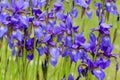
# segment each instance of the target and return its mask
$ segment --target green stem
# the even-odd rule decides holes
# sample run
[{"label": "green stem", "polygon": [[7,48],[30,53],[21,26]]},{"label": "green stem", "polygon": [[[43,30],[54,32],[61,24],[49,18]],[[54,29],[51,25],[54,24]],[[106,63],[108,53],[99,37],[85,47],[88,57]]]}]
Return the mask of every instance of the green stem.
[{"label": "green stem", "polygon": [[36,80],[40,80],[38,67],[39,67],[39,58],[40,58],[38,53],[38,57],[37,64],[36,72],[37,76],[36,74]]},{"label": "green stem", "polygon": [[[9,60],[7,60],[7,52],[8,52],[8,42],[7,41],[5,46],[5,63],[7,64],[5,65],[4,80],[6,80],[6,73],[7,73],[7,69],[8,69],[8,63],[9,63]],[[7,61],[6,60],[7,60]]]}]

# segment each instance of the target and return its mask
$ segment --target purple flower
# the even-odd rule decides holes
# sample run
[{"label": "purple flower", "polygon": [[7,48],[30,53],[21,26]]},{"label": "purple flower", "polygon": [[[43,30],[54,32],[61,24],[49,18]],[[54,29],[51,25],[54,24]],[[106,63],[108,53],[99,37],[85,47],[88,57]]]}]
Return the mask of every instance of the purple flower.
[{"label": "purple flower", "polygon": [[95,71],[95,69],[92,71],[95,76],[100,80],[104,80],[105,76],[105,74],[103,70],[102,69],[98,70],[96,69]]},{"label": "purple flower", "polygon": [[50,59],[50,63],[54,66],[56,66],[56,65],[58,61],[56,58],[51,57]]},{"label": "purple flower", "polygon": [[64,40],[65,40],[65,41],[64,45],[68,47],[72,47],[72,37],[70,36],[66,36]]},{"label": "purple flower", "polygon": [[78,11],[77,8],[74,7],[71,12],[71,13],[75,19],[78,15]]},{"label": "purple flower", "polygon": [[32,53],[28,54],[27,53],[27,58],[29,61],[33,60],[34,56],[34,54]]},{"label": "purple flower", "polygon": [[94,52],[96,51],[97,40],[96,36],[92,33],[90,33],[90,41],[89,39],[90,49],[93,53]]},{"label": "purple flower", "polygon": [[73,22],[72,18],[70,14],[68,14],[66,20],[66,28],[67,34],[71,34],[71,30],[73,26]]},{"label": "purple flower", "polygon": [[60,49],[55,47],[51,47],[50,50],[51,59],[50,60],[51,63],[54,67],[56,65],[60,54]]},{"label": "purple flower", "polygon": [[96,11],[96,15],[99,16],[100,16],[100,12],[102,11],[102,3],[100,2],[95,2],[94,6],[95,5],[97,7],[98,7]]},{"label": "purple flower", "polygon": [[8,31],[8,27],[0,26],[0,38],[2,38]]},{"label": "purple flower", "polygon": [[29,25],[29,17],[27,16],[19,16],[20,24],[20,26],[24,27],[22,28],[27,28]]},{"label": "purple flower", "polygon": [[34,47],[34,38],[28,38],[26,41],[26,42],[25,46],[27,50],[32,50]]},{"label": "purple flower", "polygon": [[13,57],[16,53],[15,47],[12,51],[12,52]]},{"label": "purple flower", "polygon": [[42,28],[40,27],[35,27],[34,29],[34,33],[37,39],[40,40],[40,39],[43,35]]},{"label": "purple flower", "polygon": [[74,78],[72,74],[69,74],[68,79],[69,80],[74,80]]},{"label": "purple flower", "polygon": [[14,41],[13,43],[12,39],[9,39],[8,41],[10,49],[12,49],[14,45]]},{"label": "purple flower", "polygon": [[40,56],[42,56],[45,51],[43,46],[42,48],[41,46],[36,48]]},{"label": "purple flower", "polygon": [[70,55],[71,61],[77,62],[79,58],[79,56],[78,51],[74,50],[71,52],[70,51]]},{"label": "purple flower", "polygon": [[46,4],[46,0],[32,0],[32,5],[33,9],[35,7],[41,7],[45,5]]},{"label": "purple flower", "polygon": [[62,2],[58,2],[54,4],[53,12],[54,10],[55,12],[58,11],[65,9],[62,7],[64,6]]},{"label": "purple flower", "polygon": [[58,59],[60,54],[60,49],[55,47],[51,47],[50,49],[50,53],[53,58]]},{"label": "purple flower", "polygon": [[80,45],[82,45],[86,40],[84,36],[84,32],[80,32],[82,33],[75,33],[74,36],[74,43]]},{"label": "purple flower", "polygon": [[62,12],[57,12],[56,15],[57,18],[61,20],[65,21],[65,20],[67,17],[67,15]]},{"label": "purple flower", "polygon": [[104,36],[103,35],[102,40],[100,46],[101,50],[103,51],[105,55],[110,55],[110,54],[112,51],[114,47],[113,46],[111,42],[110,37]]},{"label": "purple flower", "polygon": [[82,60],[82,61],[86,59],[89,59],[89,57],[85,51],[81,49],[80,49],[78,53],[77,53],[80,60]]},{"label": "purple flower", "polygon": [[38,8],[33,8],[32,11],[35,15],[38,15],[42,13],[42,11]]},{"label": "purple flower", "polygon": [[43,40],[43,42],[46,42],[50,40],[51,38],[51,34],[45,34]]},{"label": "purple flower", "polygon": [[116,15],[118,15],[117,7],[115,3],[113,2],[106,2],[106,3],[105,7],[106,5],[106,11]]},{"label": "purple flower", "polygon": [[6,20],[9,15],[9,14],[5,12],[1,12],[0,15],[0,22],[4,22],[2,23],[6,22]]},{"label": "purple flower", "polygon": [[97,66],[100,66],[101,69],[103,69],[107,68],[110,64],[111,60],[110,62],[110,59],[105,59],[101,57],[97,59],[95,63],[99,65]]},{"label": "purple flower", "polygon": [[20,0],[16,0],[18,1],[12,0],[11,1],[13,10],[15,11],[13,12],[17,12],[28,7],[29,7],[29,1],[27,0],[28,1]]},{"label": "purple flower", "polygon": [[[85,8],[88,8],[89,5],[87,4],[86,0],[74,0],[75,4],[79,5]],[[88,1],[88,3],[89,3],[89,2]]]},{"label": "purple flower", "polygon": [[69,48],[65,48],[63,53],[62,56],[63,57],[67,56],[73,51]]},{"label": "purple flower", "polygon": [[17,31],[13,31],[10,38],[13,39],[17,39],[18,41],[22,41],[24,36],[22,32],[19,30],[15,30]]},{"label": "purple flower", "polygon": [[7,1],[9,0],[2,0],[0,3],[0,8],[4,7],[9,8],[10,6],[9,2]]},{"label": "purple flower", "polygon": [[87,9],[86,14],[89,19],[91,19],[93,12],[92,10],[88,10]]}]

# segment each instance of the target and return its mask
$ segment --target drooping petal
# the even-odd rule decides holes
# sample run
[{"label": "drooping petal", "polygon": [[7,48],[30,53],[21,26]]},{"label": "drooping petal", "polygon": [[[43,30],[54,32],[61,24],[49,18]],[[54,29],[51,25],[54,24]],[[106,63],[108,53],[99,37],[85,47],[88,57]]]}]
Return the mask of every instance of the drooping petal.
[{"label": "drooping petal", "polygon": [[42,56],[44,52],[44,48],[40,46],[41,47],[38,47],[36,48],[40,56]]},{"label": "drooping petal", "polygon": [[68,77],[68,80],[74,80],[74,78],[72,74],[71,73]]},{"label": "drooping petal", "polygon": [[93,12],[92,10],[88,10],[87,9],[86,14],[89,19],[91,19]]},{"label": "drooping petal", "polygon": [[37,27],[35,29],[34,27],[34,32],[37,39],[39,39],[43,36],[42,29],[43,28]]},{"label": "drooping petal", "polygon": [[33,60],[34,56],[34,54],[32,53],[28,54],[27,53],[27,58],[29,61]]},{"label": "drooping petal", "polygon": [[13,31],[11,37],[11,39],[16,39],[20,41],[22,41],[24,36],[22,32],[19,30],[15,30],[17,31]]},{"label": "drooping petal", "polygon": [[50,53],[53,58],[58,59],[59,55],[60,55],[60,51],[59,48],[53,47],[50,48]]},{"label": "drooping petal", "polygon": [[51,34],[46,34],[44,37],[43,42],[46,42],[51,39]]},{"label": "drooping petal", "polygon": [[70,52],[70,57],[72,61],[77,62],[79,58],[79,56],[78,51],[72,50],[74,51]]},{"label": "drooping petal", "polygon": [[5,27],[1,26],[0,29],[0,38],[1,38],[7,33],[8,29],[8,27]]},{"label": "drooping petal", "polygon": [[78,15],[78,11],[77,8],[74,7],[71,12],[71,13],[74,17],[75,19]]},{"label": "drooping petal", "polygon": [[105,76],[105,74],[103,70],[101,69],[99,70],[93,70],[93,74],[100,80],[104,80]]},{"label": "drooping petal", "polygon": [[34,38],[28,38],[26,41],[26,42],[25,46],[27,50],[32,50],[34,46]]},{"label": "drooping petal", "polygon": [[74,0],[75,4],[77,4],[85,8],[88,8],[88,3],[87,5],[86,0]]},{"label": "drooping petal", "polygon": [[54,67],[57,63],[57,59],[56,59],[52,57],[50,58],[50,62]]}]

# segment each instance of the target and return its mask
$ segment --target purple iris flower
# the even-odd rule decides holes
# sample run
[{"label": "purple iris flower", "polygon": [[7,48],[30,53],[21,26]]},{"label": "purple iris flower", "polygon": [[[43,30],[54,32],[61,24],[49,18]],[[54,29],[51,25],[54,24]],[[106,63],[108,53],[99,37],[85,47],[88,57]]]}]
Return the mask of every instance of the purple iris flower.
[{"label": "purple iris flower", "polygon": [[24,27],[22,28],[27,28],[29,24],[29,17],[27,16],[19,16],[20,26]]},{"label": "purple iris flower", "polygon": [[45,19],[45,15],[46,17],[47,13],[48,12],[44,11],[42,13],[38,15],[38,20],[44,21]]},{"label": "purple iris flower", "polygon": [[79,51],[74,50],[73,49],[71,53],[70,51],[70,55],[71,61],[77,62],[79,58]]},{"label": "purple iris flower", "polygon": [[42,11],[38,8],[33,8],[32,11],[35,15],[38,15],[42,13]]},{"label": "purple iris flower", "polygon": [[92,33],[90,33],[90,41],[89,39],[90,49],[93,53],[94,52],[96,51],[97,40],[96,36]]},{"label": "purple iris flower", "polygon": [[102,11],[102,3],[100,2],[95,2],[94,6],[95,5],[97,7],[98,7],[96,11],[96,15],[99,16],[100,16],[100,12]]},{"label": "purple iris flower", "polygon": [[75,7],[74,7],[71,12],[71,13],[75,19],[78,15],[78,9]]},{"label": "purple iris flower", "polygon": [[64,6],[62,2],[57,2],[54,4],[54,8],[52,10],[56,12],[63,10],[64,8],[63,9]]},{"label": "purple iris flower", "polygon": [[27,53],[27,58],[29,61],[33,60],[34,56],[34,54],[32,53],[28,54]]},{"label": "purple iris flower", "polygon": [[100,46],[101,50],[103,51],[105,55],[110,55],[110,54],[112,51],[114,47],[113,46],[111,42],[110,37],[104,36],[103,35],[102,40]]},{"label": "purple iris flower", "polygon": [[44,34],[44,37],[42,41],[45,42],[49,41],[51,38],[51,34]]},{"label": "purple iris flower", "polygon": [[86,40],[84,36],[84,32],[80,32],[82,33],[75,33],[74,36],[74,43],[80,45],[82,45]]},{"label": "purple iris flower", "polygon": [[74,32],[76,32],[77,34],[79,27],[80,26],[73,26],[73,28],[72,28]]},{"label": "purple iris flower", "polygon": [[8,31],[8,27],[0,26],[0,38],[2,38]]},{"label": "purple iris flower", "polygon": [[65,48],[63,53],[62,56],[63,57],[67,56],[72,52],[71,48]]},{"label": "purple iris flower", "polygon": [[56,58],[51,57],[50,59],[50,63],[54,66],[56,66],[56,65],[58,61]]},{"label": "purple iris flower", "polygon": [[60,56],[60,49],[55,47],[51,47],[50,50],[51,60],[50,58],[50,63],[54,66],[57,64],[59,56]]},{"label": "purple iris flower", "polygon": [[111,24],[101,23],[99,27],[99,30],[105,34],[109,34],[109,29],[113,27],[112,26]]},{"label": "purple iris flower", "polygon": [[26,42],[25,46],[27,50],[32,50],[34,47],[34,38],[28,38],[26,41]]},{"label": "purple iris flower", "polygon": [[1,12],[0,15],[0,22],[6,22],[6,20],[9,15],[9,14],[5,12]]},{"label": "purple iris flower", "polygon": [[[73,26],[73,22],[72,18],[70,14],[68,14],[66,20],[66,26],[68,30],[69,31],[71,30]],[[69,33],[67,34],[71,34],[71,32],[67,32]]]},{"label": "purple iris flower", "polygon": [[92,10],[88,10],[87,9],[86,14],[89,19],[91,19],[93,12]]},{"label": "purple iris flower", "polygon": [[5,8],[9,8],[10,6],[9,2],[7,1],[9,0],[2,0],[0,3],[0,8],[5,7]]},{"label": "purple iris flower", "polygon": [[89,57],[85,51],[81,49],[80,49],[78,53],[77,53],[80,60],[82,60],[82,61],[86,59],[89,59]]},{"label": "purple iris flower", "polygon": [[35,35],[38,40],[40,40],[40,39],[43,35],[42,28],[40,27],[35,27],[34,30]]},{"label": "purple iris flower", "polygon": [[16,0],[11,0],[13,10],[15,11],[13,12],[17,12],[21,10],[27,8],[25,7],[29,7],[29,0],[23,1],[25,0],[21,0],[15,1]]},{"label": "purple iris flower", "polygon": [[95,69],[92,71],[95,76],[100,80],[104,80],[105,76],[105,74],[103,70],[102,69],[98,70],[96,69],[95,71]]},{"label": "purple iris flower", "polygon": [[65,20],[67,17],[67,15],[62,12],[57,12],[56,15],[57,18],[61,20],[65,21]]},{"label": "purple iris flower", "polygon": [[72,37],[70,36],[66,36],[64,40],[65,40],[65,41],[64,45],[68,47],[72,47],[72,43],[73,45],[72,41]]},{"label": "purple iris flower", "polygon": [[74,78],[72,74],[71,73],[68,77],[68,80],[74,80]]},{"label": "purple iris flower", "polygon": [[19,30],[15,30],[17,31],[13,31],[11,35],[11,39],[17,39],[18,41],[22,41],[24,36],[22,32]]},{"label": "purple iris flower", "polygon": [[46,4],[46,0],[32,0],[32,5],[33,9],[35,7],[41,7],[45,5]]},{"label": "purple iris flower", "polygon": [[40,56],[42,56],[45,51],[44,47],[40,46],[36,48]]},{"label": "purple iris flower", "polygon": [[10,49],[12,49],[14,45],[14,41],[13,43],[12,39],[9,39],[8,41]]},{"label": "purple iris flower", "polygon": [[110,64],[111,60],[110,62],[110,59],[105,59],[102,57],[101,57],[97,59],[95,63],[96,64],[99,66],[100,66],[101,69],[103,69],[107,68]]},{"label": "purple iris flower", "polygon": [[116,15],[118,15],[117,7],[115,3],[113,2],[106,2],[106,3],[105,7],[106,5],[106,11]]},{"label": "purple iris flower", "polygon": [[79,5],[85,8],[88,8],[89,4],[88,6],[90,0],[87,2],[85,1],[87,0],[74,0],[75,4]]}]

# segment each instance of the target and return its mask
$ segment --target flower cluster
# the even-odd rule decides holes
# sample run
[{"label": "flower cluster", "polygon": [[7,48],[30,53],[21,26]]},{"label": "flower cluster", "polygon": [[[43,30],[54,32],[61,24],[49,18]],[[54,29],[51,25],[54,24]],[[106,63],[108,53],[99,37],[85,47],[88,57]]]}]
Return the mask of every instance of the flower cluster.
[{"label": "flower cluster", "polygon": [[[112,56],[116,61],[116,68],[118,71],[118,63],[116,59],[117,54],[112,54],[112,52],[114,48],[114,46],[111,40],[110,33],[109,29],[112,28],[112,24],[107,24],[105,21],[105,13],[118,15],[117,6],[116,8],[115,1],[113,0],[101,0],[104,2],[95,2],[95,6],[97,7],[96,11],[96,15],[97,15],[99,19],[99,23],[98,27],[91,29],[91,31],[89,35],[89,39],[88,42],[84,36],[84,31],[79,31],[79,26],[74,25],[74,21],[73,19],[78,17],[79,11],[77,7],[80,7],[82,10],[81,14],[81,18],[83,18],[85,13],[90,20],[93,12],[90,8],[90,4],[92,0],[73,0],[72,4],[71,11],[66,12],[64,8],[64,0],[58,0],[54,3],[52,8],[48,8],[50,7],[50,0],[10,0],[10,2],[6,1],[8,0],[4,0],[0,2],[0,39],[5,38],[8,42],[9,46],[12,51],[12,54],[15,55],[17,54],[19,57],[23,57],[24,54],[25,56],[25,50],[27,54],[26,57],[30,62],[34,57],[34,51],[37,50],[40,57],[44,54],[50,58],[50,63],[54,66],[56,65],[60,56],[64,57],[69,56],[71,60],[71,62],[76,62],[80,60],[81,60],[81,64],[78,66],[78,70],[79,76],[78,74],[77,80],[82,76],[84,77],[88,76],[89,71],[94,75],[100,80],[104,80],[105,76],[105,74],[104,69],[105,69],[110,65]],[[74,80],[73,76],[74,75],[70,74],[68,80]],[[96,34],[93,32],[98,32],[98,35],[94,35]]]}]

